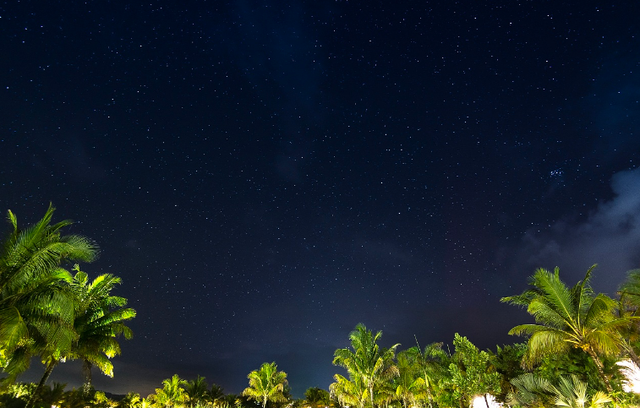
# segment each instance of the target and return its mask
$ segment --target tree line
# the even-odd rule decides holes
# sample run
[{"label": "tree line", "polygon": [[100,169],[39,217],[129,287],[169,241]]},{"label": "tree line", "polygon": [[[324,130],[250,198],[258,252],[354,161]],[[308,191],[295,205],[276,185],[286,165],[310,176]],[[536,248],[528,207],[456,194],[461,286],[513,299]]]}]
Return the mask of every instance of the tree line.
[{"label": "tree line", "polygon": [[[60,234],[70,221],[51,224],[52,206],[41,220],[29,228],[20,229],[14,214],[9,211],[9,220],[13,230],[3,244],[0,256],[0,365],[5,376],[0,384],[0,405],[8,407],[98,407],[333,408],[464,408],[469,406],[492,408],[500,406],[541,408],[554,406],[575,408],[640,405],[640,374],[638,352],[640,345],[640,270],[630,271],[614,297],[593,291],[591,280],[594,267],[588,269],[583,279],[571,286],[561,281],[559,270],[538,269],[529,279],[529,287],[523,293],[502,298],[502,302],[524,308],[534,322],[515,326],[508,334],[524,337],[526,341],[482,351],[465,337],[455,333],[451,349],[441,342],[401,349],[399,343],[387,348],[379,346],[382,331],[372,331],[360,323],[349,335],[350,346],[334,351],[333,365],[344,369],[343,374],[335,374],[328,390],[315,387],[306,390],[304,399],[293,399],[286,373],[279,370],[275,362],[265,364],[248,374],[248,387],[239,395],[227,394],[216,384],[209,386],[202,376],[188,381],[175,374],[146,398],[132,392],[121,398],[110,397],[91,386],[90,375],[93,365],[106,375],[113,375],[110,358],[119,353],[118,335],[130,339],[132,332],[124,323],[135,316],[135,311],[126,307],[126,299],[111,295],[111,291],[121,280],[113,275],[101,275],[92,281],[75,263],[69,272],[62,266],[75,262],[89,262],[97,256],[97,246],[85,237]],[[69,359],[82,359],[84,384],[79,390],[66,391],[63,384],[44,385],[56,365]],[[32,357],[39,357],[45,365],[45,372],[39,384],[18,383],[15,378],[28,367]]]}]

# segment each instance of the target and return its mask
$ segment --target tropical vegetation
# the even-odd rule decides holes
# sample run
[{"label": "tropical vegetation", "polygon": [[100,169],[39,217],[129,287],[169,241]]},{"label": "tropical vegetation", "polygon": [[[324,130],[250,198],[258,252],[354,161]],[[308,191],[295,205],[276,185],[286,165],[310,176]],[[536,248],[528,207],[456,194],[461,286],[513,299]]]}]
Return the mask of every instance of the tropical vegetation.
[{"label": "tropical vegetation", "polygon": [[[638,354],[640,347],[640,270],[630,271],[614,298],[595,291],[590,282],[596,266],[588,269],[583,279],[570,286],[562,281],[559,270],[537,269],[529,279],[529,288],[520,294],[503,297],[500,301],[526,309],[532,321],[512,327],[510,334],[523,337],[523,342],[498,346],[493,350],[481,350],[466,337],[456,333],[448,346],[441,342],[428,344],[423,348],[418,344],[402,349],[399,343],[385,348],[380,345],[382,331],[372,331],[360,322],[346,337],[347,347],[335,349],[333,363],[338,370],[327,390],[317,387],[307,388],[303,399],[293,399],[286,372],[279,370],[275,362],[265,363],[247,375],[248,385],[239,395],[226,394],[218,384],[209,385],[203,376],[185,380],[177,374],[163,381],[153,393],[145,397],[133,392],[118,397],[93,388],[91,378],[92,367],[106,375],[113,375],[112,357],[121,353],[120,340],[132,337],[128,322],[137,315],[124,298],[113,293],[121,283],[121,278],[110,274],[99,275],[92,279],[76,264],[92,262],[98,255],[98,245],[84,236],[63,234],[70,221],[52,222],[54,210],[51,205],[41,220],[23,229],[12,211],[7,212],[11,231],[0,245],[0,406],[10,408],[39,407],[198,408],[441,408],[550,407],[592,408],[640,406],[640,372]],[[69,360],[82,361],[82,388],[67,390],[64,384],[47,382],[53,368]],[[18,378],[28,368],[32,358],[37,358],[46,366],[39,384],[19,383]]]}]

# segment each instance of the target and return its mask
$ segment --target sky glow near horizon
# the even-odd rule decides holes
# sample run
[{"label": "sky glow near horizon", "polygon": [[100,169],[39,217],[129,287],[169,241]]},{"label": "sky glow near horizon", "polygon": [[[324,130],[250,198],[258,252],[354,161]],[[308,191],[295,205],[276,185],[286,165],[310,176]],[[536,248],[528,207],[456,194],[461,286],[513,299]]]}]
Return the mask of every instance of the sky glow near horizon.
[{"label": "sky glow near horizon", "polygon": [[[57,207],[55,220],[70,218],[77,222],[68,231],[92,237],[102,247],[100,260],[81,267],[90,277],[112,272],[124,280],[117,292],[137,310],[132,341],[123,341],[113,380],[94,372],[95,385],[108,391],[150,393],[175,372],[187,380],[201,374],[230,393],[241,393],[250,371],[271,360],[287,373],[294,395],[301,396],[309,386],[327,387],[341,370],[331,365],[334,350],[348,345],[348,334],[360,321],[373,330],[383,330],[382,346],[401,342],[401,349],[437,341],[450,343],[456,331],[483,349],[520,340],[505,333],[528,318],[525,312],[499,302],[500,297],[521,293],[534,269],[560,267],[561,277],[571,285],[595,262],[594,288],[612,295],[628,270],[640,267],[640,124],[639,31],[635,4],[580,2],[396,2],[390,4],[350,1],[323,2],[270,0],[195,1],[131,4],[123,1],[49,4],[30,0],[0,5],[0,44],[8,57],[1,61],[0,210],[11,209],[25,225],[40,219],[50,201]],[[80,365],[66,362],[55,369],[52,379],[76,386],[80,381]],[[36,363],[25,379],[37,378],[42,371]]]}]

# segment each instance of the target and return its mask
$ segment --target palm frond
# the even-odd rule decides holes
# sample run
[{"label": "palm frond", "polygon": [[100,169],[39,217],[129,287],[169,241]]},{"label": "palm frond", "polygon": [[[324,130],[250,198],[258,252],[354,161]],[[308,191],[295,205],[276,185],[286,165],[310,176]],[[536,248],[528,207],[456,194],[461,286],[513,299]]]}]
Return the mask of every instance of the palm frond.
[{"label": "palm frond", "polygon": [[564,319],[571,324],[575,325],[576,310],[574,305],[572,293],[560,279],[559,274],[559,269],[556,267],[553,273],[541,268],[536,271],[533,277],[533,285],[542,292],[542,296],[537,297],[536,300],[546,302],[559,315]]},{"label": "palm frond", "polygon": [[16,348],[20,341],[28,335],[28,328],[19,311],[16,307],[6,307],[4,308],[0,308],[0,344],[2,344],[4,349],[12,350]]}]

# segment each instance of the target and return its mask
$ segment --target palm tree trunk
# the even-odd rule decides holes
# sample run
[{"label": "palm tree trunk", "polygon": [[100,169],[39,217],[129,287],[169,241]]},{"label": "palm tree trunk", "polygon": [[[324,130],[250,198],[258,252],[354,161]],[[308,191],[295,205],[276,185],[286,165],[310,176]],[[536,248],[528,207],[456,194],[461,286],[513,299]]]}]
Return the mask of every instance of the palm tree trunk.
[{"label": "palm tree trunk", "polygon": [[428,377],[425,372],[425,381],[428,398],[428,400],[429,408],[433,408],[433,396],[431,390],[430,381],[429,377]]},{"label": "palm tree trunk", "polygon": [[427,396],[429,399],[429,408],[433,408],[433,395],[431,392],[431,381],[428,376],[425,372],[424,377],[424,381],[427,391]]},{"label": "palm tree trunk", "polygon": [[374,403],[374,397],[373,386],[372,384],[369,388],[370,397],[371,403],[371,407],[374,408],[375,408]]},{"label": "palm tree trunk", "polygon": [[607,377],[604,372],[604,366],[603,364],[596,353],[590,348],[589,347],[586,351],[595,363],[599,373],[602,378],[603,379],[608,392],[610,395],[613,391],[613,390]]},{"label": "palm tree trunk", "polygon": [[626,341],[623,342],[624,349],[625,349],[627,353],[629,358],[639,367],[640,367],[640,359],[633,349],[631,345]]},{"label": "palm tree trunk", "polygon": [[58,364],[59,360],[55,359],[52,359],[47,366],[47,367],[43,376],[34,391],[25,407],[26,408],[33,408],[36,400],[41,390],[45,384],[54,368]]},{"label": "palm tree trunk", "polygon": [[82,393],[85,398],[89,395],[92,385],[92,374],[91,376],[92,363],[85,359],[83,362],[82,371],[84,382],[82,388]]}]

